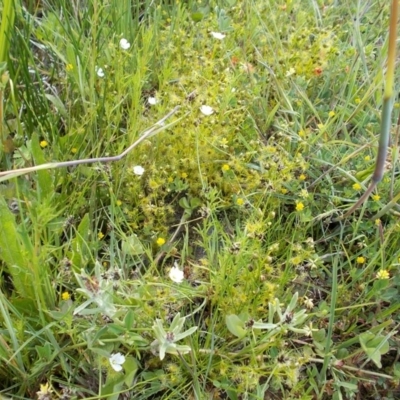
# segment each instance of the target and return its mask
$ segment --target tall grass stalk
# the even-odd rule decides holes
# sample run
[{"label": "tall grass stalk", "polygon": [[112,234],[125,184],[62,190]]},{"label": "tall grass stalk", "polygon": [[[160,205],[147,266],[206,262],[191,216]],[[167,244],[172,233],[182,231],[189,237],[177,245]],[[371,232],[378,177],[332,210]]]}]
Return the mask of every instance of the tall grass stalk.
[{"label": "tall grass stalk", "polygon": [[4,112],[3,108],[4,98],[4,90],[8,81],[8,70],[7,65],[8,55],[14,22],[15,16],[15,0],[4,0],[1,19],[0,34],[0,138],[1,142],[0,145],[0,157],[2,157],[2,153],[4,150],[4,146],[6,139],[4,132]]},{"label": "tall grass stalk", "polygon": [[387,153],[390,137],[390,130],[392,123],[391,118],[394,94],[393,85],[394,87],[394,77],[396,57],[397,24],[398,18],[398,0],[392,0],[390,16],[389,35],[389,41],[387,63],[387,68],[384,94],[381,121],[381,131],[379,140],[378,153],[374,172],[372,176],[372,182],[366,191],[354,205],[342,216],[337,220],[346,218],[356,210],[366,201],[383,177]]}]

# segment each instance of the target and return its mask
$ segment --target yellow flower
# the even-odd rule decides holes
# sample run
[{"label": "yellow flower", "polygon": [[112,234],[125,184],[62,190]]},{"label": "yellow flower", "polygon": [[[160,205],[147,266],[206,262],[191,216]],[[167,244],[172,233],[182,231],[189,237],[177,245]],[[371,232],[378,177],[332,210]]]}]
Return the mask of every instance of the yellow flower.
[{"label": "yellow flower", "polygon": [[71,150],[72,155],[73,154],[76,154],[78,150],[77,148],[73,147]]},{"label": "yellow flower", "polygon": [[375,220],[375,225],[380,226],[381,225],[381,221],[379,218]]},{"label": "yellow flower", "polygon": [[366,260],[363,256],[359,256],[358,258],[357,256],[356,262],[359,264],[363,264],[367,261]]},{"label": "yellow flower", "polygon": [[325,127],[325,125],[321,123],[316,125],[318,126],[317,127],[321,130]]},{"label": "yellow flower", "polygon": [[355,104],[359,104],[361,101],[361,99],[357,97],[355,100]]},{"label": "yellow flower", "polygon": [[49,387],[49,383],[48,382],[45,384],[40,384],[40,391],[36,392],[37,395],[39,399],[50,398],[51,398],[52,389]]},{"label": "yellow flower", "polygon": [[309,194],[307,190],[306,189],[302,189],[300,192],[300,198],[301,196],[304,200],[305,199],[309,197]]},{"label": "yellow flower", "polygon": [[69,292],[65,291],[67,292],[63,292],[61,296],[62,300],[66,301],[70,299],[70,295]]},{"label": "yellow flower", "polygon": [[376,277],[378,279],[389,279],[390,277],[389,272],[387,270],[383,269],[377,272]]},{"label": "yellow flower", "polygon": [[244,200],[241,198],[237,198],[236,203],[238,206],[242,206],[244,204]]},{"label": "yellow flower", "polygon": [[167,181],[169,182],[167,183],[171,183],[175,180],[174,179],[171,175],[170,177],[168,177]]},{"label": "yellow flower", "polygon": [[158,246],[161,246],[165,244],[166,240],[164,238],[160,237],[159,237],[156,242]]},{"label": "yellow flower", "polygon": [[282,194],[287,194],[288,192],[289,191],[285,188],[282,188],[281,191]]},{"label": "yellow flower", "polygon": [[307,135],[306,134],[304,130],[300,130],[298,133],[298,135],[302,138],[303,138]]},{"label": "yellow flower", "polygon": [[74,67],[72,67],[74,66],[70,63],[66,65],[66,70],[67,72],[72,71]]},{"label": "yellow flower", "polygon": [[365,162],[366,161],[370,161],[371,159],[372,158],[368,155],[364,157]]},{"label": "yellow flower", "polygon": [[379,201],[380,199],[380,195],[376,194],[374,195],[372,195],[372,199],[375,201]]},{"label": "yellow flower", "polygon": [[184,180],[185,179],[188,177],[188,174],[184,172],[182,174],[181,172],[181,176]]},{"label": "yellow flower", "polygon": [[122,205],[122,201],[121,200],[117,200],[116,203],[116,204],[118,207]]},{"label": "yellow flower", "polygon": [[40,147],[44,148],[48,146],[48,142],[46,140],[42,140],[40,143]]},{"label": "yellow flower", "polygon": [[228,140],[226,138],[222,138],[220,141],[220,146],[224,148],[226,148],[228,144]]},{"label": "yellow flower", "polygon": [[352,184],[354,185],[352,186],[354,190],[358,190],[357,191],[361,190],[362,187],[361,186],[359,183],[354,183],[356,184]]},{"label": "yellow flower", "polygon": [[298,202],[296,205],[296,211],[302,211],[304,208],[305,207],[303,203],[302,202]]},{"label": "yellow flower", "polygon": [[332,117],[331,118],[335,116],[336,115],[334,111],[332,111],[334,110],[330,111],[328,115],[330,116],[328,117]]},{"label": "yellow flower", "polygon": [[230,170],[230,166],[228,164],[224,164],[222,167],[222,170],[225,172],[229,170]]},{"label": "yellow flower", "polygon": [[100,230],[97,235],[99,240],[101,240],[104,236],[104,235]]},{"label": "yellow flower", "polygon": [[299,177],[300,182],[301,181],[304,181],[306,179],[306,175],[305,174],[301,174]]}]

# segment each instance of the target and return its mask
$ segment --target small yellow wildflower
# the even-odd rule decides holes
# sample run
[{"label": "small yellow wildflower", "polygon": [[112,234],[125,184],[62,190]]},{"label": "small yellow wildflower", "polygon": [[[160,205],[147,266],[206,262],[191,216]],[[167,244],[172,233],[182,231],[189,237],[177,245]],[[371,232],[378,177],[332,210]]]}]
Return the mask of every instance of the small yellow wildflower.
[{"label": "small yellow wildflower", "polygon": [[174,179],[171,175],[170,177],[168,177],[167,181],[169,182],[167,183],[171,183],[175,180]]},{"label": "small yellow wildflower", "polygon": [[358,256],[356,260],[357,264],[364,264],[366,261],[366,259],[362,256]]},{"label": "small yellow wildflower", "polygon": [[186,172],[182,172],[184,173],[181,173],[181,178],[185,179],[189,176],[188,175]]},{"label": "small yellow wildflower", "polygon": [[288,192],[289,191],[285,188],[282,188],[281,191],[282,194],[287,194]]},{"label": "small yellow wildflower", "polygon": [[100,230],[97,235],[99,240],[101,240],[104,236],[104,235]]},{"label": "small yellow wildflower", "polygon": [[304,200],[305,199],[309,197],[309,194],[307,190],[306,189],[302,189],[300,192],[300,198],[301,196]]},{"label": "small yellow wildflower", "polygon": [[73,147],[71,150],[72,155],[73,154],[76,154],[78,150],[77,148]]},{"label": "small yellow wildflower", "polygon": [[375,220],[375,224],[376,226],[380,226],[381,225],[381,221],[379,218]]},{"label": "small yellow wildflower", "polygon": [[48,381],[46,384],[40,384],[40,391],[36,392],[38,399],[46,399],[51,398],[52,390],[49,386],[49,385]]},{"label": "small yellow wildflower", "polygon": [[158,246],[161,246],[165,244],[166,240],[164,238],[160,237],[159,237],[156,242]]},{"label": "small yellow wildflower", "polygon": [[365,162],[366,161],[370,161],[371,159],[370,155],[368,155],[364,157]]},{"label": "small yellow wildflower", "polygon": [[122,201],[121,200],[117,200],[116,203],[116,204],[119,208],[122,204]]},{"label": "small yellow wildflower", "polygon": [[306,134],[304,130],[300,130],[298,133],[298,135],[302,138],[303,138],[307,135]]},{"label": "small yellow wildflower", "polygon": [[48,142],[46,140],[42,140],[40,143],[40,147],[43,148],[47,147],[48,146]]},{"label": "small yellow wildflower", "polygon": [[387,270],[383,269],[377,272],[376,277],[378,279],[389,279],[390,277],[389,272]]},{"label": "small yellow wildflower", "polygon": [[61,296],[62,300],[66,301],[70,299],[71,298],[69,292],[65,291],[67,292],[63,292]]},{"label": "small yellow wildflower", "polygon": [[361,186],[359,183],[354,183],[356,184],[352,184],[354,185],[352,186],[354,190],[358,190],[357,191],[361,190],[362,187]]},{"label": "small yellow wildflower", "polygon": [[222,138],[220,141],[220,145],[222,148],[226,148],[228,145],[228,140],[226,138]]},{"label": "small yellow wildflower", "polygon": [[300,182],[301,181],[304,181],[306,179],[306,175],[305,174],[301,174],[299,177]]},{"label": "small yellow wildflower", "polygon": [[361,100],[358,96],[355,100],[355,104],[359,104],[361,101]]},{"label": "small yellow wildflower", "polygon": [[70,63],[66,65],[66,71],[69,72],[73,70],[74,69],[73,64]]},{"label": "small yellow wildflower", "polygon": [[330,116],[328,117],[332,117],[331,118],[335,116],[336,115],[334,111],[332,111],[334,110],[330,111],[328,115]]},{"label": "small yellow wildflower", "polygon": [[380,199],[380,195],[376,194],[374,195],[372,195],[372,199],[375,201],[379,201]]},{"label": "small yellow wildflower", "polygon": [[224,164],[222,167],[222,170],[225,172],[229,170],[230,170],[230,166],[228,164]]},{"label": "small yellow wildflower", "polygon": [[296,211],[303,211],[304,207],[305,207],[303,203],[302,202],[298,202],[296,205]]},{"label": "small yellow wildflower", "polygon": [[237,198],[236,203],[238,206],[242,206],[244,204],[244,200],[241,198]]},{"label": "small yellow wildflower", "polygon": [[321,123],[316,125],[318,126],[317,127],[321,130],[325,127],[325,125]]}]

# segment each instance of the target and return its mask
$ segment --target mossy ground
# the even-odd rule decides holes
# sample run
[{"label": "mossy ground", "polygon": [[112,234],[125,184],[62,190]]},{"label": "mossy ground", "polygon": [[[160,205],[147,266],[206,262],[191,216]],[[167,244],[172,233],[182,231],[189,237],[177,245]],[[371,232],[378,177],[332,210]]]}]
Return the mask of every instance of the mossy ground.
[{"label": "mossy ground", "polygon": [[[2,155],[4,170],[51,162],[120,154],[146,130],[176,107],[180,107],[158,133],[147,139],[119,162],[46,170],[2,182],[1,188],[0,254],[1,262],[0,322],[1,393],[12,398],[257,399],[307,399],[398,398],[400,371],[398,356],[400,229],[397,210],[375,217],[398,190],[397,148],[393,147],[385,177],[378,190],[356,214],[338,223],[334,219],[355,202],[367,185],[374,164],[379,128],[389,9],[383,2],[341,4],[337,1],[152,1],[46,1],[18,6],[8,66],[12,85],[6,85],[3,130],[9,137]],[[183,330],[198,328],[179,341],[179,330],[167,329],[178,313],[184,320]],[[122,371],[113,370],[109,357],[118,352],[125,356]],[[175,283],[168,277],[172,267],[183,270],[183,282]],[[122,37],[130,43],[130,48],[120,48]],[[161,320],[167,332],[161,332],[157,320]],[[164,359],[159,348],[169,346]]]}]

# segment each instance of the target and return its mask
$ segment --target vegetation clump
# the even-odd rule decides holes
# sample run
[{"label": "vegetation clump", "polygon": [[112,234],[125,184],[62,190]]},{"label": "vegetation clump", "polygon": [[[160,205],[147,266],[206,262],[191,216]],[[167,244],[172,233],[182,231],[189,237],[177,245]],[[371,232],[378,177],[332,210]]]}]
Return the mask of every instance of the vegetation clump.
[{"label": "vegetation clump", "polygon": [[[117,162],[98,162],[53,169],[54,164],[20,176],[0,174],[0,322],[0,393],[6,398],[118,398],[341,399],[398,396],[400,369],[396,349],[399,312],[399,237],[396,132],[382,183],[365,204],[348,219],[339,219],[367,187],[375,160],[383,96],[381,92],[390,8],[378,1],[348,6],[334,1],[199,1],[125,2],[118,0],[76,2],[48,0],[14,6],[15,24],[1,40],[11,46],[1,70],[1,162],[3,171],[65,161],[118,156],[146,132],[141,143]],[[3,15],[12,12],[4,0]]]}]

